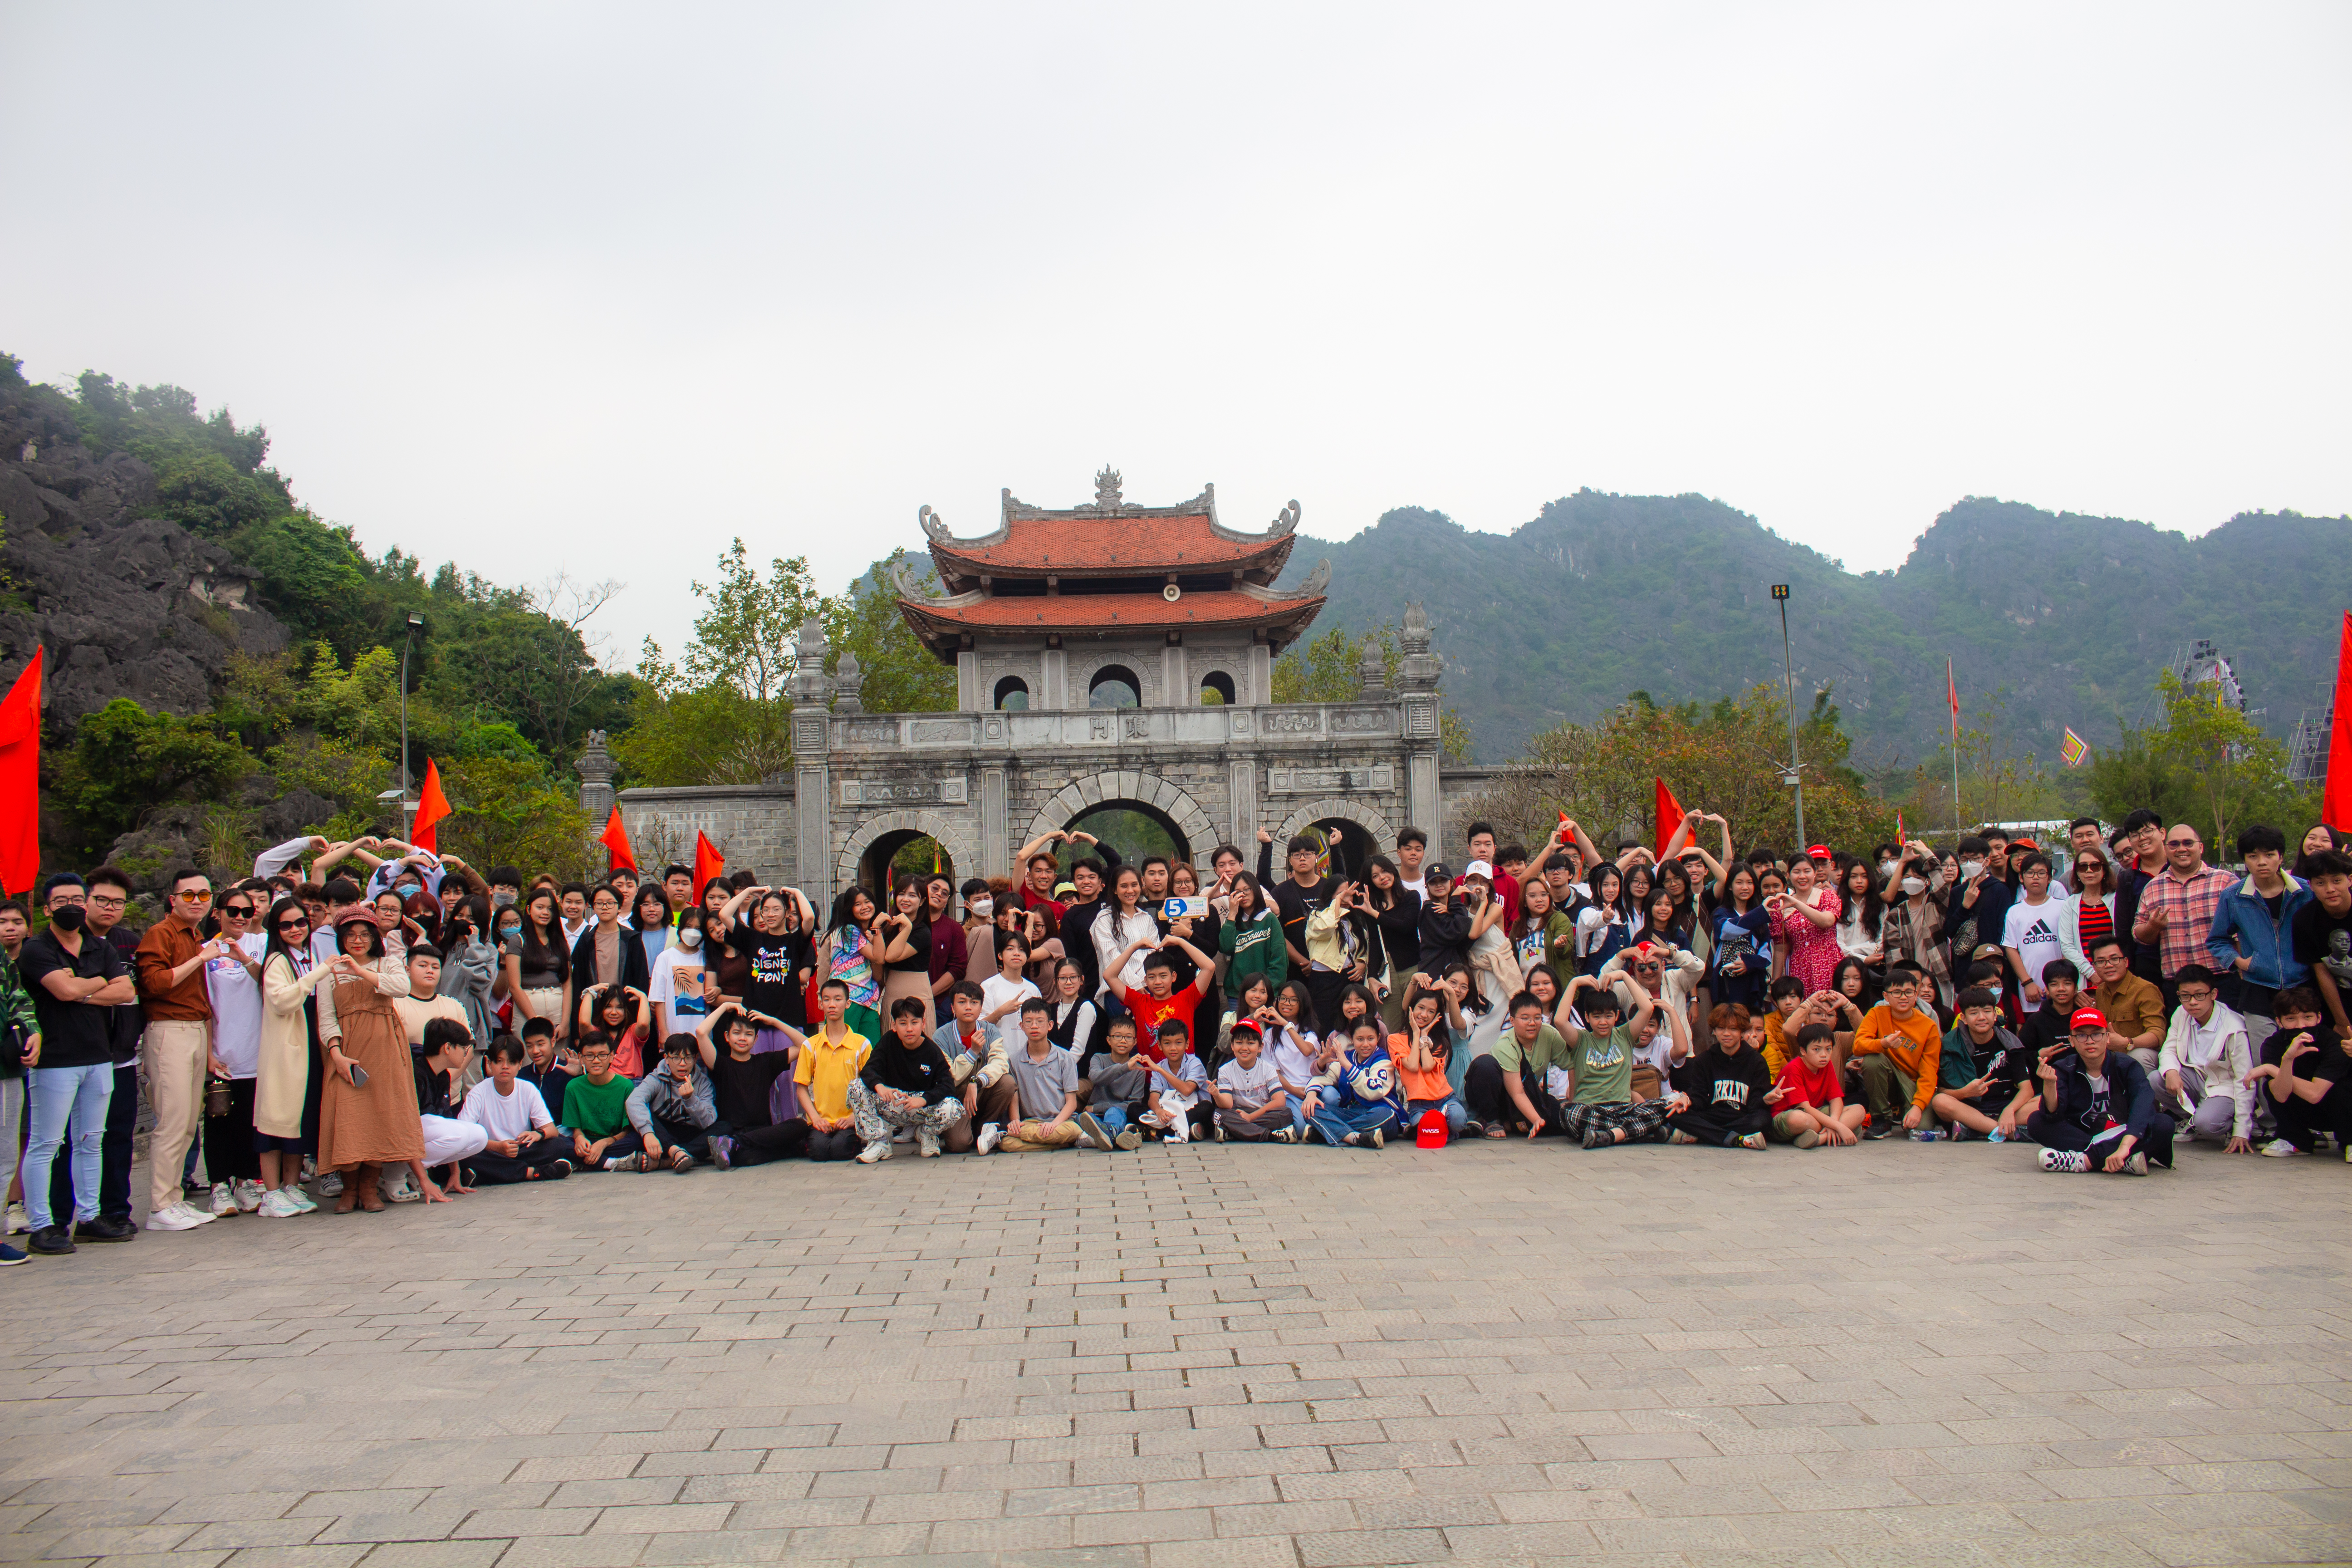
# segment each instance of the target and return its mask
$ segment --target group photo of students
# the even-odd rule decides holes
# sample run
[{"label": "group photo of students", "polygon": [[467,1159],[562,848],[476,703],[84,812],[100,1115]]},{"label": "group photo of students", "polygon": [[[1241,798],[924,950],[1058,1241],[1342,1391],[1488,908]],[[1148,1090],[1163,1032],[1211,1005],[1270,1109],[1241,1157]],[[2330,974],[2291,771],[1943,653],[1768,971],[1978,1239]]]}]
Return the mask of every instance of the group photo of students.
[{"label": "group photo of students", "polygon": [[1139,1148],[1146,1142],[1276,1142],[1360,1150],[1562,1138],[1594,1151],[1636,1142],[1820,1152],[1889,1138],[2032,1143],[2045,1172],[2146,1175],[2197,1139],[2228,1153],[2352,1155],[2345,993],[2352,987],[2352,861],[2331,829],[2242,828],[2225,869],[2194,828],[2138,811],[2113,826],[2082,817],[2050,845],[1987,826],[1940,851],[1920,842],[1736,849],[1724,817],[1696,811],[1663,844],[1603,850],[1571,819],[1532,847],[1472,821],[1450,863],[1412,826],[1390,844],[1343,844],[1345,831],[1215,847],[1200,866],[1153,854],[1132,863],[1087,832],[1058,830],[1016,852],[1017,879],[912,873],[816,898],[744,870],[696,882],[684,866],[570,883],[373,838],[281,844],[227,886],[192,867],[172,873],[161,919],[127,931],[133,880],[116,867],[47,875],[35,903],[0,901],[0,1117],[12,1137],[3,1264],[136,1236],[131,1160],[141,1094],[151,1108],[145,1229],[190,1230],[242,1214],[278,1219],[446,1201],[488,1186],[816,1161]]}]

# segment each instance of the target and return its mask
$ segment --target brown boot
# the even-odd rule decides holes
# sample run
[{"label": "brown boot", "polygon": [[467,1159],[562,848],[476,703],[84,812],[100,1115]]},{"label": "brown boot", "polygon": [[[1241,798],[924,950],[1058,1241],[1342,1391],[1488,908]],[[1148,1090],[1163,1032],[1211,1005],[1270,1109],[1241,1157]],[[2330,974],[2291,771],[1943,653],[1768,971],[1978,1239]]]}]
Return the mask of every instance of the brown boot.
[{"label": "brown boot", "polygon": [[342,1189],[335,1203],[334,1213],[343,1215],[352,1212],[357,1203],[359,1194],[359,1173],[362,1167],[351,1167],[342,1170],[343,1183]]},{"label": "brown boot", "polygon": [[381,1164],[372,1163],[360,1165],[358,1176],[360,1206],[367,1213],[382,1213],[385,1206],[380,1185],[382,1170]]}]

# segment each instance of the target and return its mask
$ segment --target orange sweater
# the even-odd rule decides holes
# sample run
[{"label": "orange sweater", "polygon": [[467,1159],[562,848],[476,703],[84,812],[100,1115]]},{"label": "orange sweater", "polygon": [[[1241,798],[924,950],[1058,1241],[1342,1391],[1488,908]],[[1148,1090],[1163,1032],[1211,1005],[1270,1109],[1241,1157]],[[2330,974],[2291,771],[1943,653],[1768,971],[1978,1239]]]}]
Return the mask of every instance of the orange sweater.
[{"label": "orange sweater", "polygon": [[1881,1003],[1866,1015],[1852,1043],[1852,1056],[1884,1055],[1898,1070],[1915,1079],[1914,1104],[1924,1111],[1937,1090],[1940,1058],[1941,1034],[1933,1012],[1916,1005],[1906,1017],[1896,1019],[1887,1005]]}]

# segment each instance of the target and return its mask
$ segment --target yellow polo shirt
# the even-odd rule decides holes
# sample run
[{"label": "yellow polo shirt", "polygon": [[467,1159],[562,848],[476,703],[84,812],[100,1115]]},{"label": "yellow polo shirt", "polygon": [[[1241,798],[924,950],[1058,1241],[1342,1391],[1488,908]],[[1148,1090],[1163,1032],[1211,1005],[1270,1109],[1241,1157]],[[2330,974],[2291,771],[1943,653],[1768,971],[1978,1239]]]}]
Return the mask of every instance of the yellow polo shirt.
[{"label": "yellow polo shirt", "polygon": [[820,1115],[836,1120],[850,1115],[846,1096],[847,1085],[862,1069],[871,1054],[871,1043],[854,1030],[848,1030],[840,1043],[831,1042],[821,1029],[810,1032],[795,1063],[794,1083],[808,1089],[814,1108]]}]

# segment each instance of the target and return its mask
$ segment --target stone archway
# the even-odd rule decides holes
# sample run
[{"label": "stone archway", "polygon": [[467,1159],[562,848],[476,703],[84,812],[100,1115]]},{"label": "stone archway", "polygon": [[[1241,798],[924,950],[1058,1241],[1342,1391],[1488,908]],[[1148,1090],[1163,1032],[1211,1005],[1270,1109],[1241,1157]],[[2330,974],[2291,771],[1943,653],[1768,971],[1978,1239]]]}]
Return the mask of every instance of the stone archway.
[{"label": "stone archway", "polygon": [[913,832],[936,839],[963,876],[974,875],[982,863],[978,839],[971,825],[959,816],[925,810],[890,810],[860,820],[836,857],[836,868],[828,897],[858,881],[866,853],[877,841],[896,833]]},{"label": "stone archway", "polygon": [[1197,868],[1205,869],[1209,854],[1221,840],[1211,816],[1190,794],[1171,781],[1147,772],[1121,770],[1082,775],[1062,788],[1041,808],[1017,842],[1025,843],[1062,827],[1090,807],[1132,801],[1166,816],[1181,833]]},{"label": "stone archway", "polygon": [[1367,836],[1365,852],[1393,856],[1396,827],[1384,814],[1354,797],[1321,797],[1303,804],[1292,811],[1274,836],[1278,858],[1287,841],[1318,821],[1339,818],[1359,826]]}]

